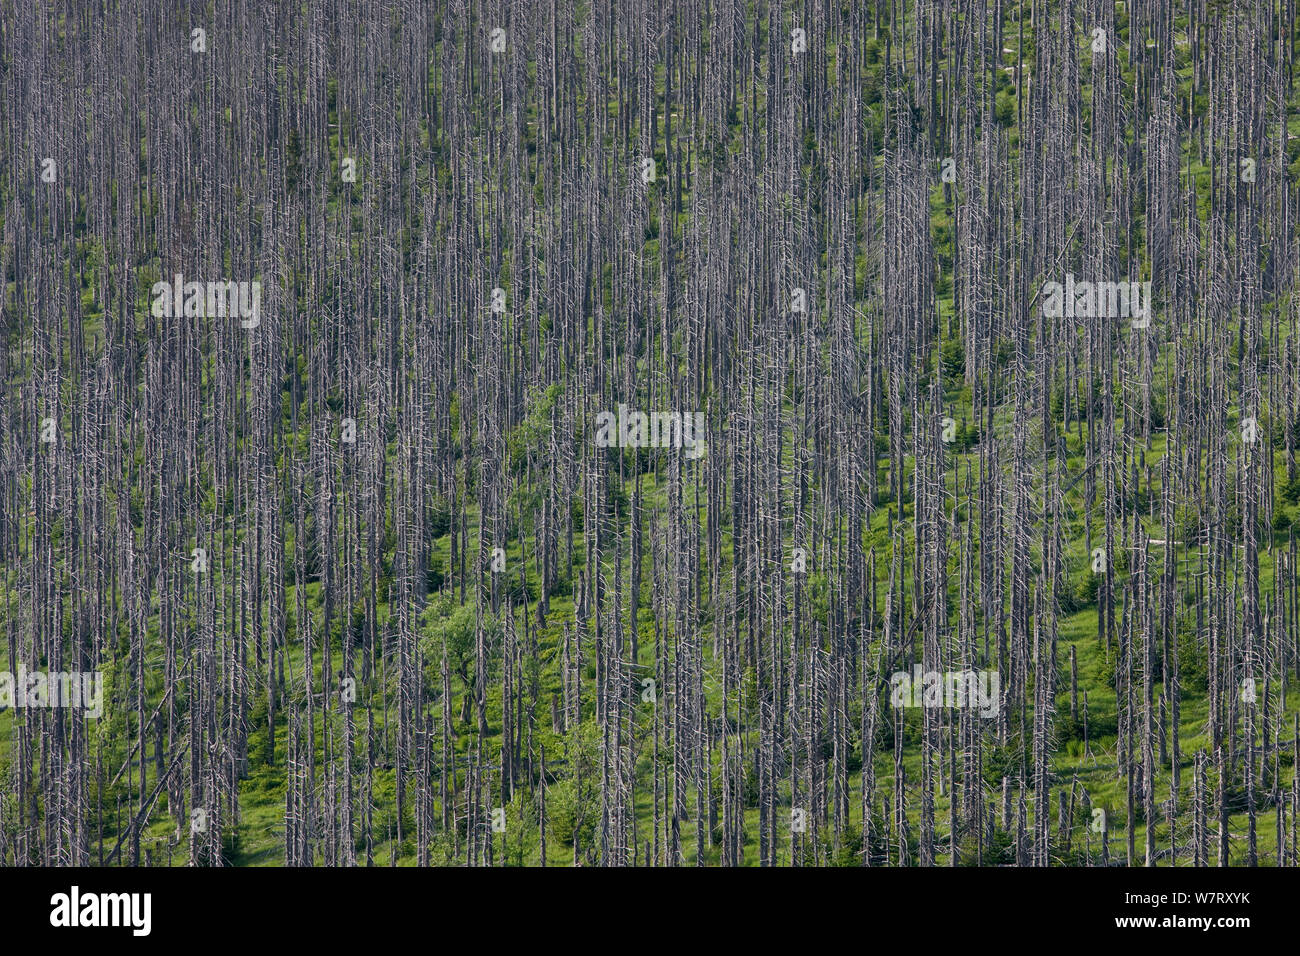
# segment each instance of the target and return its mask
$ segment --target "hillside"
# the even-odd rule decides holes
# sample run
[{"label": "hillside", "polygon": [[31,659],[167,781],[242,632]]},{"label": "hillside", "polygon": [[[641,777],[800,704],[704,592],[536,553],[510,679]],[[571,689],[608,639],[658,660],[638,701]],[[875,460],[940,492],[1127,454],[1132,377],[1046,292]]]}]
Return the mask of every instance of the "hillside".
[{"label": "hillside", "polygon": [[1295,866],[1300,858],[1300,542],[1300,248],[1294,4],[643,2],[322,3],[37,5],[0,0],[0,866],[231,866]]}]

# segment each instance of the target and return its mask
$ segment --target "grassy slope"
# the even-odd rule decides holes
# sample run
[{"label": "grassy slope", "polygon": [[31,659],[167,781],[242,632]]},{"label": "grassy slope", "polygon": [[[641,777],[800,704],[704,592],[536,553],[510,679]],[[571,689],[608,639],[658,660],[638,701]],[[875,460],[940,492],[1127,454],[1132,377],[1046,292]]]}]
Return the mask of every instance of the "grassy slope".
[{"label": "grassy slope", "polygon": [[[231,862],[241,865],[275,864],[282,858],[284,799],[284,745],[286,730],[283,709],[278,714],[276,763],[265,763],[268,736],[262,703],[262,723],[250,738],[250,771],[240,790],[241,821]],[[1123,854],[1123,781],[1115,772],[1115,740],[1113,734],[1092,739],[1089,756],[1085,756],[1077,740],[1063,740],[1052,764],[1058,786],[1076,776],[1096,805],[1107,806],[1112,824],[1112,857]],[[1109,666],[1097,641],[1097,613],[1094,605],[1061,617],[1059,661],[1068,668],[1069,646],[1077,647],[1081,697],[1086,691],[1092,725],[1114,727],[1115,694],[1104,678]],[[392,769],[377,769],[374,774],[375,863],[389,864],[395,852],[399,864],[413,864],[415,857],[409,834],[414,832],[408,817],[404,829],[409,836],[399,845],[383,836],[393,828],[395,779]],[[547,623],[538,632],[541,707],[560,689],[558,658],[563,622],[573,618],[573,603],[567,596],[554,596]],[[1204,694],[1184,691],[1180,724],[1184,802],[1189,791],[1190,755],[1205,745],[1206,701]],[[508,857],[534,863],[538,859],[536,827],[526,822],[533,810],[518,799],[509,811]],[[581,733],[571,733],[567,739],[556,738],[550,731],[549,714],[537,714],[537,742],[546,749],[549,768],[561,770],[572,764],[569,757],[582,749]],[[637,822],[639,844],[651,834],[650,781],[651,769],[649,747],[642,747],[638,765]],[[165,796],[159,801],[142,842],[154,849],[155,859],[165,859],[175,830],[165,814]],[[95,283],[90,281],[99,251],[86,244],[89,261],[83,293],[87,335],[102,334],[101,310],[93,295]],[[950,211],[937,188],[933,200],[932,228],[939,256],[951,256]],[[642,618],[641,664],[650,664],[655,660],[648,585],[642,588]],[[958,421],[971,421],[970,392],[951,382],[946,396]],[[1087,568],[1081,519],[1069,530],[1069,567]],[[358,726],[365,726],[364,706],[374,707],[376,726],[382,738],[388,729],[381,693],[358,702]],[[11,711],[0,714],[0,766],[9,763],[15,714]],[[880,557],[888,554],[889,540],[884,531],[885,509],[875,514],[868,542]],[[757,809],[746,812],[746,860],[757,860]],[[1267,863],[1273,851],[1274,835],[1271,819],[1261,817],[1258,828],[1261,857]],[[552,832],[548,839],[548,862],[560,865],[572,859],[572,850]],[[121,746],[106,751],[104,762],[110,779],[127,758]],[[910,743],[905,758],[909,781],[920,779],[920,757],[916,746]],[[877,763],[877,780],[886,788],[894,770],[888,747]],[[300,675],[304,664],[301,644],[289,644],[287,672]],[[1077,474],[1082,468],[1078,442],[1071,433],[1067,474]],[[1263,553],[1261,563],[1261,592],[1266,594],[1273,576],[1272,554]],[[138,796],[122,783],[105,797],[107,807],[120,797],[127,806]],[[687,822],[681,838],[689,862],[694,862],[695,824]],[[494,732],[501,730],[500,698],[489,696],[488,721]],[[946,832],[947,796],[938,796],[934,806],[940,837]],[[1170,769],[1166,763],[1155,782],[1158,800],[1168,796]],[[1068,669],[1057,703],[1058,720],[1069,712]],[[1231,817],[1235,853],[1246,827],[1245,813]],[[473,724],[457,724],[458,750],[464,752],[473,734]],[[662,488],[648,479],[644,489],[648,502],[664,502]],[[1163,453],[1163,435],[1156,435],[1147,462],[1155,467]],[[564,792],[553,793],[550,816],[565,816]],[[1188,171],[1196,178],[1204,199],[1207,170],[1193,166]],[[956,454],[950,480],[973,456],[969,452]],[[1285,726],[1300,710],[1294,694],[1288,696]],[[318,584],[307,586],[319,632],[320,608],[315,600]],[[648,269],[658,254],[658,241],[650,238],[646,247]],[[450,538],[445,536],[437,546],[444,564],[450,560]],[[182,840],[170,857],[173,863],[186,862],[185,844]],[[517,568],[521,553],[516,540],[509,551],[510,567]],[[953,309],[950,295],[939,299],[944,321]],[[323,756],[323,728],[317,725],[317,765]],[[646,733],[651,711],[647,704],[640,719],[641,734]],[[12,602],[13,570],[1,580]],[[104,835],[110,849],[118,833],[107,825]],[[1157,823],[1158,842],[1168,840],[1165,823]],[[1145,824],[1139,824],[1136,843],[1141,856]],[[1278,509],[1295,518],[1295,510],[1278,499]],[[151,686],[150,702],[160,699],[163,687]],[[860,805],[852,804],[853,824],[860,825]],[[724,562],[729,561],[731,542],[724,534]],[[1009,423],[1009,413],[1001,411],[997,420],[1003,427]],[[716,692],[709,702],[714,713],[721,708]],[[1083,512],[1078,489],[1072,494],[1077,511]],[[577,539],[575,560],[582,563],[581,540]],[[308,425],[304,422],[299,441],[305,446]],[[285,602],[291,613],[296,601],[291,592]],[[1000,87],[1004,96],[1010,82],[1000,75]],[[464,689],[457,678],[453,690],[458,698]],[[471,540],[476,539],[475,516],[471,515]],[[859,258],[860,279],[866,275],[866,263]],[[8,612],[7,604],[0,601],[0,621]],[[857,793],[860,780],[854,775],[851,792]],[[901,517],[906,521],[910,508],[904,502]],[[0,668],[9,666],[0,647]],[[588,816],[599,811],[598,802],[587,809]],[[389,613],[386,604],[380,611],[381,623]],[[587,680],[594,679],[594,665],[588,666]],[[1275,465],[1283,467],[1282,455],[1276,454]],[[751,733],[747,746],[755,745],[757,736]],[[1289,781],[1291,771],[1284,771],[1284,781]],[[1014,35],[1005,43],[1015,45]],[[522,619],[516,625],[522,634]]]}]

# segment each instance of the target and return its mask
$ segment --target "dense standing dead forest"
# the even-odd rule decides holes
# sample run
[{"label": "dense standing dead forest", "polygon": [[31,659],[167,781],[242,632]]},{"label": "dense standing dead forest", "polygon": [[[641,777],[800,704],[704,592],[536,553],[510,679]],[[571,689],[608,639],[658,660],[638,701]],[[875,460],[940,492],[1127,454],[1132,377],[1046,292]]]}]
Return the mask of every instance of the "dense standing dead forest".
[{"label": "dense standing dead forest", "polygon": [[1300,541],[1300,197],[1295,0],[1006,0],[579,0],[210,0],[0,0],[0,865],[1296,866],[1300,852]]}]

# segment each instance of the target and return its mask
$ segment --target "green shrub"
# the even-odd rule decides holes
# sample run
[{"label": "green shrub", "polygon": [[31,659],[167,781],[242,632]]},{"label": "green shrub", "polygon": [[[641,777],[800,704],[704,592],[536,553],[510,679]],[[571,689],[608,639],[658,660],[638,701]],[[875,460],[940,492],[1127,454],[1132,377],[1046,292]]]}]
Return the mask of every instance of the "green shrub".
[{"label": "green shrub", "polygon": [[957,380],[964,378],[966,362],[963,342],[957,339],[953,339],[944,344],[941,349],[941,355],[944,374],[950,379]]},{"label": "green shrub", "polygon": [[594,833],[596,816],[591,807],[583,805],[573,781],[566,779],[549,785],[546,792],[546,812],[548,829],[552,838],[563,846],[572,847],[576,838],[580,840],[582,845],[589,845]]}]

